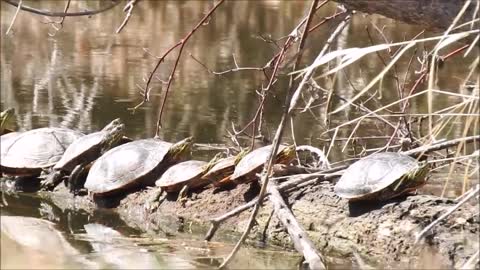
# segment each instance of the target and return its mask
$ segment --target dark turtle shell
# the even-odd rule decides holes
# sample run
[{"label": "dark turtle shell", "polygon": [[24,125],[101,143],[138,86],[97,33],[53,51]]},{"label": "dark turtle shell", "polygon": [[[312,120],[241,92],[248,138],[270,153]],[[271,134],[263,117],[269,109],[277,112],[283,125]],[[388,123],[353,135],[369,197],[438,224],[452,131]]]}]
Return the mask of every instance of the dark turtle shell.
[{"label": "dark turtle shell", "polygon": [[428,170],[427,165],[420,163],[412,157],[398,153],[389,152],[377,153],[361,159],[354,163],[345,171],[340,179],[335,186],[335,193],[339,196],[351,200],[384,200],[398,196],[406,192],[416,189],[425,183]]},{"label": "dark turtle shell", "polygon": [[155,185],[162,188],[168,192],[179,192],[186,184],[191,188],[197,188],[208,184],[209,181],[202,178],[207,169],[208,162],[195,160],[188,160],[190,161],[185,161],[172,166],[163,173],[159,180],[155,181]]},{"label": "dark turtle shell", "polygon": [[22,175],[27,176],[39,174],[42,170],[54,166],[60,159],[70,144],[84,135],[79,132],[64,128],[41,128],[19,133],[12,133],[2,136],[2,147],[0,159],[0,165],[2,173],[9,175]]},{"label": "dark turtle shell", "polygon": [[[107,195],[111,193],[137,185],[151,185],[169,166],[182,160],[189,150],[191,146],[191,139],[188,141],[185,140],[174,145],[155,138],[139,140],[127,143],[112,149],[108,151],[95,162],[90,170],[85,183],[85,187],[91,192],[98,195]],[[186,146],[180,149],[179,144]],[[180,153],[172,153],[176,151],[180,151]]]}]

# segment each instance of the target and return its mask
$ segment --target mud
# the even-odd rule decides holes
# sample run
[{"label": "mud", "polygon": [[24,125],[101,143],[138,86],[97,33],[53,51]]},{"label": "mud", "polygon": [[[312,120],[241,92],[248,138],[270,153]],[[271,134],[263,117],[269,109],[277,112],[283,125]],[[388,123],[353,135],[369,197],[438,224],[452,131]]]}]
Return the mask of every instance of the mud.
[{"label": "mud", "polygon": [[[428,195],[413,195],[396,199],[381,203],[376,202],[366,203],[362,202],[352,203],[338,197],[333,192],[333,185],[327,181],[292,192],[285,198],[296,217],[303,226],[319,251],[325,254],[344,257],[356,253],[369,264],[385,267],[448,268],[461,266],[479,247],[479,223],[478,206],[474,204],[464,205],[434,228],[420,244],[414,245],[414,235],[456,203],[452,200]],[[40,195],[67,209],[73,209],[91,212],[114,212],[129,226],[145,232],[156,232],[166,225],[181,224],[190,221],[200,225],[206,231],[209,225],[209,219],[216,217],[255,198],[259,190],[258,184],[245,184],[226,190],[207,189],[190,194],[185,204],[178,202],[176,195],[163,196],[161,203],[157,205],[151,201],[157,189],[138,190],[127,195],[116,197],[110,206],[105,199],[93,201],[88,195],[74,198],[64,190],[53,192],[44,192]],[[272,208],[267,200],[257,218],[257,224],[250,238],[251,241],[263,241],[267,243],[291,248],[290,238],[274,215],[266,231],[265,227]],[[238,235],[242,232],[250,214],[249,210],[224,222],[221,226],[221,232]],[[114,204],[117,208],[107,208]]]}]

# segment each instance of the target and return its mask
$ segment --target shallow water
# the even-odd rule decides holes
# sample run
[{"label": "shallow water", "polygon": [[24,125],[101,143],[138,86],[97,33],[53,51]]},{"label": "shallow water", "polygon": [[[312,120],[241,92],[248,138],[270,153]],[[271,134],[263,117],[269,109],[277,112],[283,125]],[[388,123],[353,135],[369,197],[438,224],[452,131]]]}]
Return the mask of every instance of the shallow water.
[{"label": "shallow water", "polygon": [[[127,125],[127,135],[135,139],[153,137],[165,86],[155,79],[149,101],[133,113],[129,110],[142,100],[139,90],[156,61],[144,48],[154,55],[160,55],[184,36],[211,6],[212,1],[142,1],[136,7],[128,24],[120,34],[114,33],[124,18],[121,5],[105,13],[90,17],[66,18],[62,29],[57,32],[46,22],[46,18],[21,12],[15,21],[12,35],[4,35],[16,10],[1,1],[1,108],[14,107],[17,114],[17,130],[23,130],[48,126],[68,127],[87,133],[98,130],[114,118],[120,117]],[[274,45],[266,43],[259,37],[264,34],[276,38],[287,35],[299,21],[310,4],[305,1],[230,1],[220,8],[213,19],[192,37],[185,49],[165,108],[160,135],[164,140],[175,141],[194,135],[198,143],[232,146],[227,134],[233,123],[238,131],[253,118],[259,102],[256,90],[261,89],[263,74],[255,71],[243,71],[220,76],[212,74],[190,57],[190,53],[210,69],[218,71],[234,68],[233,53],[237,63],[243,67],[263,66],[274,54]],[[207,244],[200,240],[202,235],[176,233],[172,236],[147,235],[129,228],[118,218],[105,223],[102,218],[58,211],[54,215],[43,209],[54,207],[36,197],[8,197],[9,206],[2,208],[2,215],[33,217],[55,222],[47,229],[57,241],[50,248],[25,246],[2,233],[2,268],[62,268],[66,267],[151,268],[208,268],[213,266],[232,249],[232,241]],[[422,29],[377,16],[364,17],[360,15],[354,17],[350,25],[333,45],[334,49],[371,46],[366,26],[377,44],[384,41],[373,29],[373,23],[382,28],[386,37],[395,42],[415,37]],[[295,137],[298,144],[309,144],[326,149],[333,133],[325,134],[325,97],[313,103],[311,109],[297,115],[294,125]],[[376,57],[367,57],[338,75],[333,87],[339,95],[349,99],[380,72],[384,64]],[[297,253],[270,249],[244,248],[239,258],[246,256],[250,260],[237,260],[233,266],[243,268],[295,268],[299,259]],[[283,75],[267,98],[262,132],[268,139],[272,138],[280,118],[288,78]],[[455,56],[439,72],[438,88],[457,94],[474,56],[463,59]],[[333,21],[309,36],[303,63],[310,63],[320,51],[331,29],[337,25]],[[365,121],[355,136],[390,136],[394,129],[372,121]],[[389,72],[382,82],[381,103],[386,104],[397,99],[394,75]],[[447,167],[431,177],[431,182],[420,192],[440,195],[449,171]],[[341,140],[332,149],[329,156],[330,161],[340,161],[354,153],[354,147],[349,147],[342,153],[343,144]],[[359,115],[356,110],[349,108],[330,119],[330,129]],[[461,97],[435,95],[434,111],[459,102]],[[448,181],[446,196],[457,197],[465,187],[461,178]],[[170,55],[156,74],[159,79],[167,80],[175,58]],[[411,113],[427,112],[426,98],[422,97],[411,101]],[[462,137],[464,123],[456,121],[450,133],[440,135],[446,138]],[[375,140],[359,139],[358,148],[384,146],[385,138]],[[100,2],[73,1],[71,9],[96,9]],[[57,0],[40,5],[33,1],[23,1],[30,5],[50,10],[63,8]],[[409,57],[404,57],[396,67],[401,79],[407,70]],[[335,5],[328,5],[320,10],[316,20],[334,13]],[[347,139],[354,125],[339,130],[338,137]],[[211,157],[213,153],[200,151],[194,154],[201,159]],[[291,130],[286,130],[284,141],[291,142],[293,138]],[[452,175],[464,173],[464,167],[458,167]],[[326,87],[331,87],[331,82],[319,80]],[[22,230],[22,233],[39,234],[34,231]],[[410,76],[409,86],[413,85],[414,77]],[[341,105],[337,98],[332,106]],[[470,182],[478,180],[474,173]],[[286,66],[280,72],[289,72]],[[452,45],[451,50],[462,45]],[[376,106],[372,101],[367,106]]]}]

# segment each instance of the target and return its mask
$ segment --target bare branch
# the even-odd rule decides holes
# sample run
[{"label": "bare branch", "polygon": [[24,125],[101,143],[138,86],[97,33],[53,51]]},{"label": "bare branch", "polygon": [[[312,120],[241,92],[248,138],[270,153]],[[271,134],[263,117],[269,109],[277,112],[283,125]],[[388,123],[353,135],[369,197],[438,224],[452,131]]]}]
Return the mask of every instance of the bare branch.
[{"label": "bare branch", "polygon": [[82,16],[86,16],[98,14],[111,9],[120,3],[120,0],[110,0],[113,2],[112,3],[105,7],[97,10],[90,10],[79,12],[72,12],[68,13],[62,12],[52,12],[44,10],[41,10],[30,7],[24,5],[20,5],[16,2],[12,0],[1,0],[4,2],[11,5],[16,7],[21,6],[22,10],[36,14],[41,15],[52,17],[65,17]]},{"label": "bare branch", "polygon": [[22,0],[20,0],[18,4],[18,6],[13,18],[12,19],[12,20],[6,32],[6,34],[7,36],[10,32],[17,17],[22,6]]},{"label": "bare branch", "polygon": [[121,31],[125,26],[128,22],[131,16],[132,12],[133,9],[138,0],[130,0],[126,5],[123,10],[124,12],[128,12],[127,13],[121,25],[120,25],[116,31],[117,34],[121,32]]}]

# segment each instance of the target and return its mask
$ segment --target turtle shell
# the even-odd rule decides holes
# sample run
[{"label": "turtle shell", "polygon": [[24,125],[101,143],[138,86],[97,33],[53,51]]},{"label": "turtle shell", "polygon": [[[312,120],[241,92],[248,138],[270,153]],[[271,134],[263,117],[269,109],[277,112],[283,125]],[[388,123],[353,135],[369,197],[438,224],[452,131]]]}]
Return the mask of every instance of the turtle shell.
[{"label": "turtle shell", "polygon": [[54,166],[61,158],[65,150],[71,143],[84,135],[79,132],[64,128],[41,128],[23,132],[18,134],[14,133],[5,135],[7,143],[4,144],[4,138],[2,135],[2,146],[0,162],[2,173],[13,175],[35,175],[40,173],[44,169]]},{"label": "turtle shell", "polygon": [[208,184],[208,180],[206,181],[201,179],[201,176],[205,173],[205,169],[208,162],[195,160],[188,160],[190,161],[185,161],[172,166],[163,173],[159,180],[158,179],[155,183],[156,186],[164,188],[168,192],[176,192],[181,190],[185,184],[192,188],[200,187],[203,183]]},{"label": "turtle shell", "polygon": [[15,141],[15,137],[21,134],[23,132],[10,132],[12,133],[5,134],[0,136],[0,152],[2,156],[5,151],[6,153],[6,149],[9,149],[9,145],[13,142]]},{"label": "turtle shell", "polygon": [[[84,162],[89,163],[91,162],[101,155],[102,147],[105,141],[105,137],[109,131],[102,130],[102,131],[95,132],[84,136],[80,138],[71,144],[65,151],[62,157],[53,168],[56,170],[62,170],[70,172],[74,170],[75,166]],[[120,132],[123,134],[123,131]]]},{"label": "turtle shell", "polygon": [[[340,179],[335,186],[334,191],[338,196],[352,200],[367,199],[388,199],[378,197],[378,193],[395,184],[405,176],[414,171],[420,168],[420,164],[412,157],[398,153],[390,152],[377,153],[361,159],[353,164],[345,171]],[[392,198],[395,192],[398,195],[402,193],[404,189],[400,188],[396,190],[392,189],[388,197]]]},{"label": "turtle shell", "polygon": [[85,183],[85,188],[96,194],[106,194],[138,184],[143,183],[148,185],[158,177],[169,164],[161,164],[173,144],[159,140],[159,139],[152,138],[139,140],[127,143],[112,149],[108,151],[95,162],[90,170]]},{"label": "turtle shell", "polygon": [[[268,145],[254,150],[243,157],[237,165],[231,178],[231,180],[235,180],[245,176],[247,176],[251,173],[255,173],[259,169],[265,164],[272,149],[272,145]],[[287,147],[283,145],[279,145],[277,152],[277,154]]]},{"label": "turtle shell", "polygon": [[233,173],[235,165],[236,156],[231,156],[222,159],[215,164],[202,178],[207,179],[211,181],[216,181],[221,179]]}]

